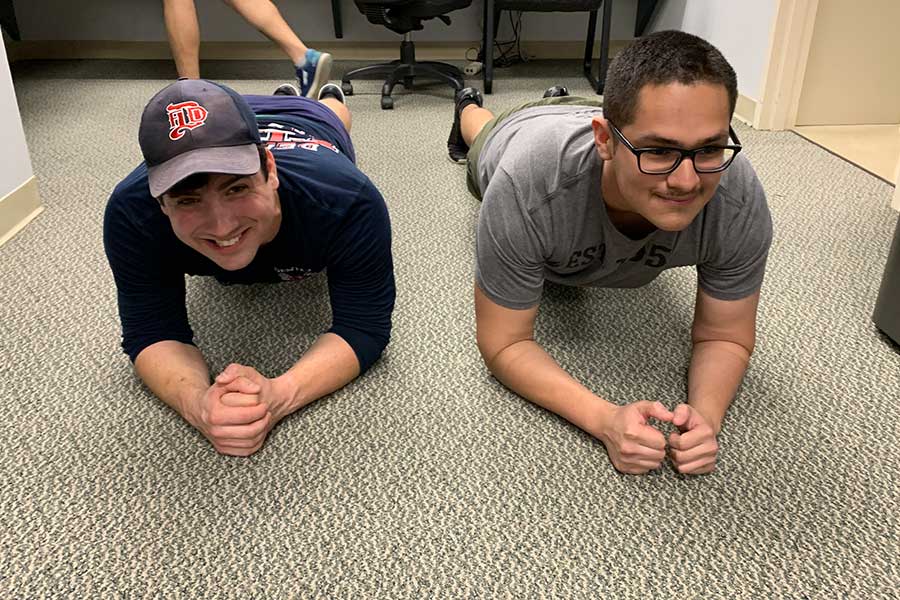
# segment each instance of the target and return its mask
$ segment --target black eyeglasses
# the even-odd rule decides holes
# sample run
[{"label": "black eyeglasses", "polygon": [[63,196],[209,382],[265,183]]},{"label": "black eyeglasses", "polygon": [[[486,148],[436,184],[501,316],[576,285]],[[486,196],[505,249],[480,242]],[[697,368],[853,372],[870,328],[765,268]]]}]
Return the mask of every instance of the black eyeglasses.
[{"label": "black eyeglasses", "polygon": [[639,170],[643,173],[653,175],[668,174],[676,170],[685,158],[690,158],[696,173],[714,173],[723,171],[728,168],[742,147],[733,129],[729,126],[730,139],[734,140],[735,145],[711,145],[691,150],[671,147],[655,147],[635,148],[612,122],[608,122],[611,128],[629,150],[636,156]]}]

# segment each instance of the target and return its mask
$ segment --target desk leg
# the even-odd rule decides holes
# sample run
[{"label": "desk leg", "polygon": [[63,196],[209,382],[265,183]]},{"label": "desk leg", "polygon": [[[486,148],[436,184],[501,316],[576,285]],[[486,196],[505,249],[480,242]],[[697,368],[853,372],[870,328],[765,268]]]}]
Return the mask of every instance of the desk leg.
[{"label": "desk leg", "polygon": [[583,69],[589,80],[592,77],[593,51],[594,40],[596,32],[597,10],[592,10],[589,14],[588,28],[587,32],[583,65]]},{"label": "desk leg", "polygon": [[601,26],[601,41],[598,80],[597,93],[602,94],[604,89],[609,59],[610,34],[612,7],[612,0],[603,0],[603,14]]},{"label": "desk leg", "polygon": [[646,29],[653,17],[659,4],[658,0],[638,0],[638,4],[636,18],[634,33],[634,37],[640,37],[644,35]]},{"label": "desk leg", "polygon": [[333,25],[334,29],[335,37],[339,39],[343,38],[341,8],[340,4],[341,0],[332,0]]},{"label": "desk leg", "polygon": [[483,81],[485,94],[492,94],[493,64],[493,52],[495,29],[494,21],[495,17],[494,0],[484,0],[483,35],[482,47],[483,61]]},{"label": "desk leg", "polygon": [[15,14],[13,0],[2,0],[0,3],[0,27],[15,41],[20,41],[21,38]]}]

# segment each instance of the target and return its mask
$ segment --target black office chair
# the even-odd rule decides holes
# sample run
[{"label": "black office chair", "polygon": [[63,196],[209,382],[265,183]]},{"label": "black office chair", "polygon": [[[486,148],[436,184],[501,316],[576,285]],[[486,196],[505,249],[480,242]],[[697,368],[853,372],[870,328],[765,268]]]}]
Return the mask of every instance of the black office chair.
[{"label": "black office chair", "polygon": [[[492,94],[493,72],[493,49],[502,10],[552,12],[564,12],[585,11],[589,13],[583,68],[584,74],[597,94],[602,94],[609,60],[609,46],[611,11],[612,0],[484,0],[484,35],[482,44],[484,66],[483,81],[485,93]],[[598,76],[594,76],[592,54],[598,13],[602,4],[603,16],[601,24],[601,41]]]},{"label": "black office chair", "polygon": [[462,89],[464,82],[464,76],[460,69],[450,64],[430,61],[416,61],[414,44],[411,37],[411,31],[424,29],[422,21],[437,18],[449,25],[450,20],[446,13],[469,6],[473,0],[428,0],[422,1],[400,0],[355,0],[355,4],[371,23],[382,25],[404,36],[400,51],[401,58],[392,62],[366,66],[346,73],[342,78],[341,86],[346,95],[352,95],[353,89],[350,79],[363,75],[388,76],[382,88],[381,105],[382,109],[393,109],[393,101],[391,94],[395,85],[399,83],[407,89],[412,89],[416,78],[426,77],[441,80],[457,90]]}]

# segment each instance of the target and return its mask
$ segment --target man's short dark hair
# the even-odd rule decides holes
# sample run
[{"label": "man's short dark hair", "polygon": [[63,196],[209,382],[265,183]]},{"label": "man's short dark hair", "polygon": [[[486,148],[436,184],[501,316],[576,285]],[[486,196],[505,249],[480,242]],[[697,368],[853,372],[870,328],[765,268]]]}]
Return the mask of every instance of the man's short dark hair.
[{"label": "man's short dark hair", "polygon": [[737,78],[734,70],[718,49],[701,38],[685,32],[671,30],[657,32],[638,39],[619,53],[610,63],[605,83],[603,106],[604,116],[618,127],[623,127],[633,122],[635,118],[639,94],[646,85],[663,85],[676,82],[686,85],[701,83],[721,84],[726,88],[729,100],[729,118],[733,115],[737,98]]},{"label": "man's short dark hair", "polygon": [[[192,174],[181,180],[164,193],[163,196],[168,195],[175,195],[199,189],[205,186],[209,181],[211,173],[205,172]],[[258,144],[258,149],[260,161],[260,170],[263,174],[264,180],[268,181],[268,170],[266,166],[267,157],[265,144]],[[161,206],[163,203],[162,195],[158,200]]]}]

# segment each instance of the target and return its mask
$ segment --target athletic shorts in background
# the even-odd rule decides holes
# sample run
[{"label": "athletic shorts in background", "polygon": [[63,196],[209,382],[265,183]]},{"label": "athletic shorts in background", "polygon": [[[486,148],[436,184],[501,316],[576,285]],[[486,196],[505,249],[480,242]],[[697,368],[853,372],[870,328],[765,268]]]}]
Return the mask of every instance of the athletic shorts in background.
[{"label": "athletic shorts in background", "polygon": [[486,123],[476,137],[467,154],[467,186],[471,194],[478,200],[482,200],[482,195],[477,182],[477,166],[479,156],[492,131],[499,127],[505,119],[513,114],[525,109],[540,106],[564,104],[569,104],[587,106],[602,106],[602,98],[587,98],[575,96],[565,96],[561,97],[543,98],[539,100],[521,104],[501,113]]}]

